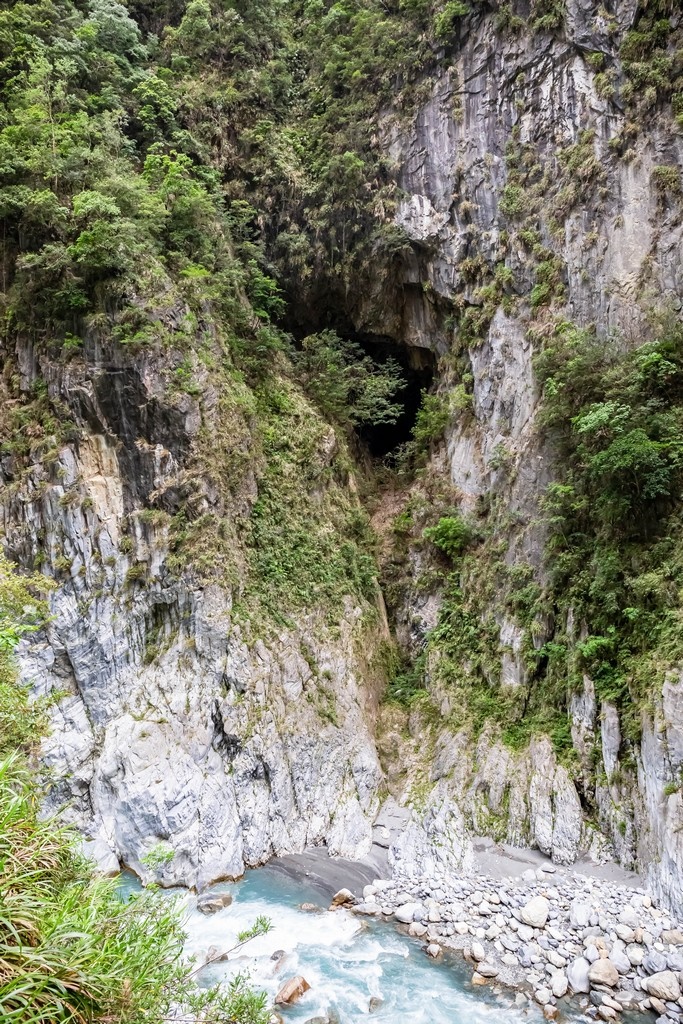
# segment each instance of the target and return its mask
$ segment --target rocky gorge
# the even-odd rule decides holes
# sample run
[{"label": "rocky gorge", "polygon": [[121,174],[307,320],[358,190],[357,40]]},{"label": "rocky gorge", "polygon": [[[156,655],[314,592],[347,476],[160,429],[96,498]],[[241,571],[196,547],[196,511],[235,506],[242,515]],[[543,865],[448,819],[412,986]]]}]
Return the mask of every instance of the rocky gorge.
[{"label": "rocky gorge", "polygon": [[[370,4],[275,5],[267,27],[247,5],[193,2],[162,15],[154,4],[79,4],[52,24],[64,139],[45,147],[63,162],[49,173],[28,159],[7,169],[0,481],[2,547],[17,565],[49,579],[50,620],[17,648],[20,673],[49,718],[39,754],[46,804],[84,832],[88,852],[108,871],[123,864],[145,881],[201,889],[279,856],[324,845],[334,857],[386,856],[391,879],[369,888],[354,912],[395,918],[427,941],[469,950],[479,978],[522,979],[550,1018],[566,990],[588,996],[588,1015],[609,1021],[622,1009],[646,1009],[679,1021],[683,890],[683,651],[680,640],[680,420],[682,264],[681,11],[673,1]],[[474,874],[474,841],[481,836],[544,854],[558,867],[521,887]],[[392,359],[402,377],[393,420],[358,412],[358,383],[332,405],[342,368],[365,366],[377,394]],[[641,873],[641,894],[564,871],[581,857]],[[7,92],[8,131],[34,116]],[[84,83],[97,80],[97,102],[83,99]],[[80,64],[60,61],[63,47],[78,49]],[[76,150],[75,126],[93,119]],[[107,60],[86,51],[94,38]]]}]

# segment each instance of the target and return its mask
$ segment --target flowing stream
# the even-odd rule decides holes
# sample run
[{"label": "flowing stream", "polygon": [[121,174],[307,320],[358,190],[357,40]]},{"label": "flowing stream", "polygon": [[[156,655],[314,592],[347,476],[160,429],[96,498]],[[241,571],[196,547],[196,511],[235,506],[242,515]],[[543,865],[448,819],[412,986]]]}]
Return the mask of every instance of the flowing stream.
[{"label": "flowing stream", "polygon": [[[204,961],[211,945],[225,951],[235,944],[237,933],[250,927],[259,915],[266,915],[273,925],[269,934],[256,938],[226,962],[206,966],[197,977],[206,984],[227,979],[237,972],[248,972],[254,987],[266,990],[271,1002],[284,981],[301,973],[312,987],[297,1004],[279,1010],[287,1024],[300,1024],[335,1011],[341,1024],[510,1024],[543,1021],[539,1007],[516,1008],[512,991],[495,991],[495,986],[473,988],[470,984],[471,971],[457,955],[433,961],[426,956],[419,941],[400,934],[391,924],[356,917],[346,910],[318,913],[300,910],[301,903],[313,903],[325,909],[329,900],[304,880],[287,877],[270,866],[250,871],[240,882],[215,885],[212,892],[231,892],[233,905],[208,917],[197,911],[194,897],[186,895],[187,952]],[[138,888],[138,883],[127,875],[122,882],[123,891]],[[271,959],[275,951],[284,951],[284,957]]]}]

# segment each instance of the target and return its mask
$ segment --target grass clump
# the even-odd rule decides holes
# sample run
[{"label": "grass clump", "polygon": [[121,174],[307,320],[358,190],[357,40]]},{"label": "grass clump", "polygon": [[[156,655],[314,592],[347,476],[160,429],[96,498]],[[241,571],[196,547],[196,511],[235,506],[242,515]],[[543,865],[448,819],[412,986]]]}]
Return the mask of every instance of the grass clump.
[{"label": "grass clump", "polygon": [[423,537],[428,540],[443,552],[451,559],[457,558],[469,544],[474,536],[472,528],[458,512],[452,515],[442,517],[435,526],[427,527],[423,532]]}]

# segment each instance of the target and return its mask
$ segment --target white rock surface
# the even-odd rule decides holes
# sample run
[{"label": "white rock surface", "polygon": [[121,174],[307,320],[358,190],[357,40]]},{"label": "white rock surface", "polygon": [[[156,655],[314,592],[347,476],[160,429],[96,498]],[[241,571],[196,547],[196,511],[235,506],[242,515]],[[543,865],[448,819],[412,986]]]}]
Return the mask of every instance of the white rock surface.
[{"label": "white rock surface", "polygon": [[537,896],[528,902],[521,910],[522,920],[531,927],[538,928],[543,928],[547,922],[549,907],[548,900],[542,896]]},{"label": "white rock surface", "polygon": [[590,989],[589,971],[591,964],[583,957],[578,957],[569,964],[567,968],[567,976],[569,989],[572,994],[588,993]]}]

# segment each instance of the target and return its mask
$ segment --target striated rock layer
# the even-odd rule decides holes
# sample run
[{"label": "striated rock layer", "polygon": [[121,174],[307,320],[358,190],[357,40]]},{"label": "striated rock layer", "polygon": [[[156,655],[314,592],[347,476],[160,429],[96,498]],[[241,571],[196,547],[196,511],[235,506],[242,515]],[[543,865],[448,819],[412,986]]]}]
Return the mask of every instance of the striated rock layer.
[{"label": "striated rock layer", "polygon": [[[180,410],[160,398],[161,367],[148,368],[110,411],[102,401],[112,380],[112,367],[85,366],[82,381],[90,419],[77,443],[64,445],[50,464],[36,464],[28,475],[8,485],[3,524],[9,550],[23,562],[39,561],[60,583],[50,598],[52,619],[44,635],[20,651],[21,675],[39,694],[56,696],[41,757],[48,780],[48,807],[59,809],[143,877],[201,888],[215,879],[236,877],[275,854],[296,852],[324,842],[334,854],[357,858],[368,852],[382,775],[372,737],[374,686],[368,644],[367,610],[349,598],[333,631],[323,614],[303,616],[285,628],[265,623],[263,638],[253,636],[253,622],[236,616],[228,588],[168,573],[169,519],[146,515],[140,506],[149,487],[171,500],[208,402],[192,402]],[[60,378],[53,384],[73,406],[83,393],[73,379]]]}]

